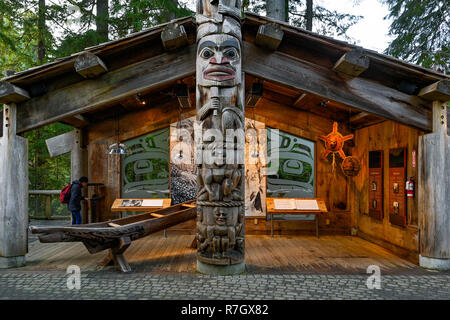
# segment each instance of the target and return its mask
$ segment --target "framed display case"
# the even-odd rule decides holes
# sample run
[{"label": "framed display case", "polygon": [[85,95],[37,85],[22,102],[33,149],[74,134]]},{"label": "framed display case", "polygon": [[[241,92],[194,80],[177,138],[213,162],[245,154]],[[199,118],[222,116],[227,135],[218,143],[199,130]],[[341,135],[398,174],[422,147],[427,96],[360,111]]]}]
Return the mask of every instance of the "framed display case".
[{"label": "framed display case", "polygon": [[369,199],[368,197],[369,205],[369,216],[377,220],[382,221],[384,216],[383,213],[383,189],[383,151],[379,150],[377,151],[370,151],[369,154]]},{"label": "framed display case", "polygon": [[407,157],[407,148],[395,148],[389,150],[389,220],[391,224],[403,227],[406,227],[407,221],[406,196],[405,189]]}]

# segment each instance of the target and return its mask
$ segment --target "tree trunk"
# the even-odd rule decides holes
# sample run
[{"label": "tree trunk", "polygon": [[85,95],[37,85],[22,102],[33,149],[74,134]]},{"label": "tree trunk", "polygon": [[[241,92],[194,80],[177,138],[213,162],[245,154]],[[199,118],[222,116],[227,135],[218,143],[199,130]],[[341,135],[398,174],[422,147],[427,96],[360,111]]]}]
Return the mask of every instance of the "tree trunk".
[{"label": "tree trunk", "polygon": [[97,32],[104,40],[108,40],[108,25],[109,11],[108,0],[97,0],[97,7],[96,24],[96,28]]},{"label": "tree trunk", "polygon": [[46,7],[45,0],[39,0],[38,11],[38,40],[37,57],[37,61],[39,65],[43,64],[44,63],[45,55],[45,28],[46,30],[45,22],[46,18],[45,20]]},{"label": "tree trunk", "polygon": [[132,32],[134,33],[140,31],[141,27],[140,29],[138,22],[136,18],[138,15],[138,9],[136,6],[137,2],[138,3],[140,2],[137,0],[131,0],[130,4],[132,7],[132,12],[133,12],[132,16],[132,20],[130,23],[132,27]]},{"label": "tree trunk", "polygon": [[266,7],[266,13],[267,17],[273,18],[273,19],[287,22],[288,20],[288,0],[267,0]]},{"label": "tree trunk", "polygon": [[306,29],[310,31],[312,31],[313,12],[313,0],[306,0],[306,17],[305,15],[306,23]]}]

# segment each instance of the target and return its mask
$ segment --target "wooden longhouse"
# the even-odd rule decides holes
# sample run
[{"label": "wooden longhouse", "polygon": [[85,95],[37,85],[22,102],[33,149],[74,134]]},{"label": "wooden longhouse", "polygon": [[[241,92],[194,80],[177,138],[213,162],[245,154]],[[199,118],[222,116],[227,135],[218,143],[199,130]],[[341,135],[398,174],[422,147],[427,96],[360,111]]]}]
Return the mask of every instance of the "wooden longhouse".
[{"label": "wooden longhouse", "polygon": [[[274,176],[262,176],[263,160],[247,164],[245,171],[246,234],[269,234],[271,225],[267,217],[266,198],[287,196],[324,199],[328,212],[319,215],[320,234],[351,234],[373,242],[413,261],[432,268],[450,268],[450,172],[448,110],[446,104],[450,99],[450,82],[448,76],[371,51],[263,17],[248,13],[242,23],[242,70],[245,75],[246,129],[278,129],[286,144],[282,157],[285,170]],[[22,133],[56,122],[68,124],[75,128],[75,144],[71,145],[73,176],[88,175],[91,182],[104,183],[104,194],[95,217],[85,215],[84,219],[93,222],[117,218],[120,213],[110,210],[115,199],[144,197],[169,198],[175,203],[195,197],[195,172],[190,164],[173,164],[177,154],[175,137],[180,130],[191,132],[195,115],[196,25],[194,18],[187,17],[90,48],[71,56],[3,78],[0,83],[0,102],[4,104],[0,154],[0,266],[22,265],[27,248],[28,201],[27,144]],[[326,146],[319,137],[329,135],[335,121],[342,135],[354,134],[344,145],[344,154],[359,159],[360,169],[356,176],[345,175],[341,167],[342,158],[336,154],[334,168],[332,156],[322,158]],[[312,224],[287,219],[274,222],[275,234],[300,235],[314,231]],[[107,148],[118,140],[126,144],[134,153],[129,157],[109,157]],[[172,228],[187,233],[195,233],[195,221],[189,221]],[[404,194],[405,183],[411,176],[415,182],[415,194],[410,198]],[[258,157],[267,151],[267,141],[261,138],[258,143]],[[247,138],[246,158],[253,156],[252,146]],[[379,186],[373,186],[373,174],[378,174]],[[302,166],[300,172],[292,173],[293,166]],[[397,172],[401,172],[400,180],[394,180]],[[370,193],[378,190],[377,197]],[[296,193],[295,186],[303,190]]]}]

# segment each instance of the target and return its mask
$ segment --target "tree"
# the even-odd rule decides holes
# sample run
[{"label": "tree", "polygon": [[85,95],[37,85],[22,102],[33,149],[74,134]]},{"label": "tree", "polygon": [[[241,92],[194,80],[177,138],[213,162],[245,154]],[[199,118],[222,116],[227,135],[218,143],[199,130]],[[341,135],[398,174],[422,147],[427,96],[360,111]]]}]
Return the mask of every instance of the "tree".
[{"label": "tree", "polygon": [[280,21],[285,21],[287,22],[289,18],[287,8],[288,10],[288,0],[267,0],[266,7],[266,13],[267,17],[270,17]]},{"label": "tree", "polygon": [[267,2],[262,0],[245,0],[243,6],[245,10],[261,15],[267,12],[268,17],[273,12],[272,5],[278,5],[280,11],[283,3],[287,6],[288,18],[281,21],[288,21],[291,25],[304,28],[308,30],[316,32],[320,34],[335,37],[339,36],[350,39],[346,34],[347,30],[356,23],[363,17],[329,10],[322,6],[318,5],[314,5],[313,0],[267,0]]},{"label": "tree", "polygon": [[97,11],[96,18],[96,29],[101,38],[108,40],[108,34],[109,36],[108,28],[109,8],[109,4],[108,0],[97,0],[97,4],[96,7]]},{"label": "tree", "polygon": [[43,64],[45,57],[46,51],[45,44],[46,22],[45,24],[46,18],[46,7],[45,0],[39,0],[38,9],[38,35],[37,56],[37,60],[38,64]]},{"label": "tree", "polygon": [[447,0],[424,0],[420,1],[412,0],[383,0],[389,7],[390,14],[386,17],[393,20],[388,33],[396,38],[391,42],[386,50],[386,53],[407,61],[419,64],[425,67],[432,68],[442,72],[450,73],[450,2]]}]

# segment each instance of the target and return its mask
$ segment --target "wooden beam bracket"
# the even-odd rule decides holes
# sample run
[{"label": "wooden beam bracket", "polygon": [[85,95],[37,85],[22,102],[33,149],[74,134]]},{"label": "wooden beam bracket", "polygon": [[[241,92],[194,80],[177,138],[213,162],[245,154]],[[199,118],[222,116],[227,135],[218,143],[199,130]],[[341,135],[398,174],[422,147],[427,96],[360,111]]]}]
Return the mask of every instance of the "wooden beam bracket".
[{"label": "wooden beam bracket", "polygon": [[246,74],[262,79],[268,79],[272,82],[282,86],[321,97],[328,100],[386,119],[392,120],[410,126],[425,130],[431,130],[430,102],[413,95],[408,95],[399,91],[363,77],[357,77],[352,80],[344,83],[345,79],[340,79],[333,71],[310,64],[277,51],[269,54],[260,48],[244,40],[243,47],[245,54],[242,69]]},{"label": "wooden beam bracket", "polygon": [[275,23],[267,23],[260,26],[258,31],[256,37],[255,43],[260,46],[274,51],[278,48],[283,38],[284,33],[282,30],[280,25]]},{"label": "wooden beam bracket", "polygon": [[25,90],[18,87],[8,82],[4,81],[0,81],[0,103],[6,104],[15,103],[19,103],[30,99],[29,93]]},{"label": "wooden beam bracket", "polygon": [[187,35],[183,26],[176,23],[170,23],[162,30],[161,35],[161,39],[165,49],[169,51],[175,50],[188,44],[188,40]]},{"label": "wooden beam bracket", "polygon": [[430,85],[425,87],[419,92],[418,96],[428,100],[435,101],[440,101],[445,102],[450,101],[450,80],[440,80]]},{"label": "wooden beam bracket", "polygon": [[74,66],[77,73],[84,77],[88,79],[95,78],[108,71],[107,67],[99,57],[89,52],[84,52],[76,58]]},{"label": "wooden beam bracket", "polygon": [[341,74],[341,75],[348,76],[352,78],[359,76],[363,72],[369,67],[369,57],[365,55],[365,53],[361,50],[353,50],[344,54],[336,63],[333,68],[333,70]]}]

